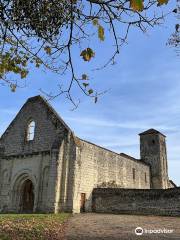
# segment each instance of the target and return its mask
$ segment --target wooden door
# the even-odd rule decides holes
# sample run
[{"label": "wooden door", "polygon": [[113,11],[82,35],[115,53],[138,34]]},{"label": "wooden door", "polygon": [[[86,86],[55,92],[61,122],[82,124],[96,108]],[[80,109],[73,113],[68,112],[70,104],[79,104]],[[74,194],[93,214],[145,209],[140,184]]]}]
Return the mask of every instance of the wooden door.
[{"label": "wooden door", "polygon": [[86,198],[86,194],[85,193],[81,193],[81,197],[80,208],[80,212],[85,212],[85,206]]}]

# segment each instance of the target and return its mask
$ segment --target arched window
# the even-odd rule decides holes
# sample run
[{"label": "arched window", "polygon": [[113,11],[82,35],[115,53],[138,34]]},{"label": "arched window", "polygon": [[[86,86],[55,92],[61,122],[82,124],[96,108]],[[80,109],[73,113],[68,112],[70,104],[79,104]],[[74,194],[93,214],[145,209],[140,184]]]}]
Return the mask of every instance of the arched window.
[{"label": "arched window", "polygon": [[34,139],[35,127],[35,123],[33,120],[29,122],[27,129],[27,141],[30,141]]}]

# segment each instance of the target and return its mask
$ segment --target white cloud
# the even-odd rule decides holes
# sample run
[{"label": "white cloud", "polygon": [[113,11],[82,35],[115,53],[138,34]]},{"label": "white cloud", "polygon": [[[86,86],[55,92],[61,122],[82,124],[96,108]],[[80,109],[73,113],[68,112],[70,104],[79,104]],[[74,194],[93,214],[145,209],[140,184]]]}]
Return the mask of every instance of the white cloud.
[{"label": "white cloud", "polygon": [[137,129],[146,130],[153,127],[153,128],[165,130],[172,130],[172,131],[176,130],[176,128],[160,124],[153,124],[149,122],[143,121],[134,121],[118,122],[112,121],[107,119],[107,120],[98,119],[94,118],[86,117],[67,117],[65,118],[70,124],[71,122],[73,126],[73,122],[77,123],[82,126],[81,124],[90,126],[94,127],[105,127],[118,128],[133,129]]}]

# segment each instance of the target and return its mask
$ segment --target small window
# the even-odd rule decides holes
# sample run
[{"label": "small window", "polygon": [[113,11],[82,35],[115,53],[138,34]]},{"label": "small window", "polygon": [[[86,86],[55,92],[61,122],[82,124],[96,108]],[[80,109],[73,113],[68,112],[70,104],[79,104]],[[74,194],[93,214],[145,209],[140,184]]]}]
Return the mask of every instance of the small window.
[{"label": "small window", "polygon": [[145,183],[147,183],[147,176],[145,172]]},{"label": "small window", "polygon": [[34,121],[30,121],[27,128],[27,141],[32,141],[34,139],[35,127],[35,122]]},{"label": "small window", "polygon": [[155,144],[155,140],[153,138],[152,142],[153,146]]},{"label": "small window", "polygon": [[135,180],[135,168],[132,169],[133,176],[133,180]]}]

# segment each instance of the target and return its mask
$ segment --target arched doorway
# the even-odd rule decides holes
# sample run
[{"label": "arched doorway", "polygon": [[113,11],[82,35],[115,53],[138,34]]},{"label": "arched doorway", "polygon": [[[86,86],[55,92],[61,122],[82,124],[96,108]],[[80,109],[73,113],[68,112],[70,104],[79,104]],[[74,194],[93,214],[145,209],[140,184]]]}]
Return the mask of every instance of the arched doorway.
[{"label": "arched doorway", "polygon": [[26,179],[22,185],[21,192],[21,202],[20,204],[21,208],[21,212],[26,213],[31,213],[33,212],[34,204],[34,188],[33,184],[31,180],[27,179],[27,181]]},{"label": "arched doorway", "polygon": [[37,205],[37,182],[36,177],[31,173],[32,172],[27,170],[23,170],[16,175],[15,175],[11,183],[10,202],[10,208],[12,212],[20,213],[24,212],[25,213],[31,213],[36,211]]}]

